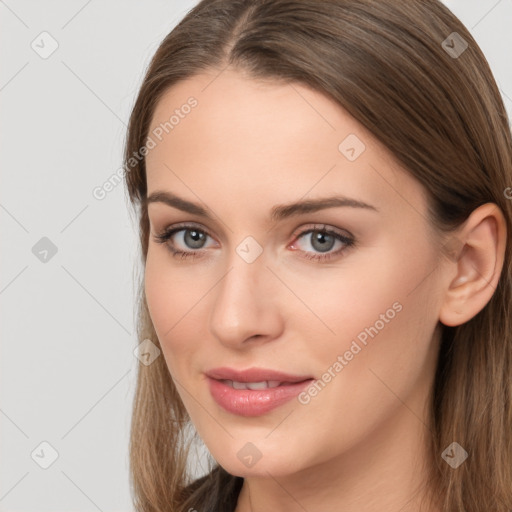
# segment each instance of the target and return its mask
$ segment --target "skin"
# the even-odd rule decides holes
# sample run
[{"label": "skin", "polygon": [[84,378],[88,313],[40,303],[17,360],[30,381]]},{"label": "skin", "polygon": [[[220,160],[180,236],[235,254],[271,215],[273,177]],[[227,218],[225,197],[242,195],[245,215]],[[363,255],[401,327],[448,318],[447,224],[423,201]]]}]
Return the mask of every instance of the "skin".
[{"label": "skin", "polygon": [[[493,203],[476,209],[456,234],[455,249],[465,248],[459,259],[445,256],[440,238],[427,221],[426,195],[422,187],[367,130],[331,99],[304,86],[255,81],[233,69],[201,74],[170,88],[157,105],[150,131],[164,121],[192,95],[199,103],[146,156],[148,194],[165,190],[211,210],[214,221],[156,202],[148,205],[151,232],[145,274],[145,290],[151,317],[169,370],[192,421],[211,454],[228,472],[245,478],[235,512],[342,510],[346,512],[420,510],[420,498],[427,496],[426,469],[431,457],[428,447],[430,432],[427,404],[434,377],[439,339],[437,325],[460,325],[476,315],[492,297],[503,264],[506,230],[503,214]],[[402,307],[329,383],[305,405],[294,399],[260,417],[242,417],[223,410],[211,397],[204,372],[214,367],[227,366],[244,369],[256,366],[321,378],[364,329],[374,325],[397,301]],[[199,258],[174,258],[165,243],[157,243],[153,236],[180,222],[191,222],[208,233]],[[275,205],[338,194],[372,204],[378,211],[338,206],[273,222],[268,214]],[[329,251],[334,257],[325,262],[306,259],[303,254],[322,255],[310,234],[298,235],[317,224],[354,236],[357,245],[335,254],[344,245],[337,241]],[[350,134],[355,134],[367,148],[352,162],[337,147]],[[264,249],[260,256],[248,264],[235,249],[249,235]],[[249,468],[236,455],[248,441],[257,447],[262,457]],[[172,238],[177,249],[194,252],[181,231]]]}]

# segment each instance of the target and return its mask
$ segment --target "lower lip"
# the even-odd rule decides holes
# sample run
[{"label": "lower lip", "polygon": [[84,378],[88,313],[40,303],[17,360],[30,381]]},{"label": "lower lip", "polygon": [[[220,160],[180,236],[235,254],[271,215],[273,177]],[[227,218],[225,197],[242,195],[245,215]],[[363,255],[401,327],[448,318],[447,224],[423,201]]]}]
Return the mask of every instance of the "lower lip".
[{"label": "lower lip", "polygon": [[208,377],[209,386],[211,394],[215,401],[228,412],[246,417],[262,415],[276,408],[297,396],[306,387],[315,379],[311,379],[297,383],[259,390],[241,390],[235,389],[226,384],[221,381]]}]

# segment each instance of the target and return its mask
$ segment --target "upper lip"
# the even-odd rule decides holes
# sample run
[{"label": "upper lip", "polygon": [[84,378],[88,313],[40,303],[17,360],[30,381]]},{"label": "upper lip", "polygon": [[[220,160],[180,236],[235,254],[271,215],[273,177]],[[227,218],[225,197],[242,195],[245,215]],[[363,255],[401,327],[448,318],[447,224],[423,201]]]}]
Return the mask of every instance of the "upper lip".
[{"label": "upper lip", "polygon": [[288,374],[280,371],[255,367],[244,370],[239,370],[227,367],[220,367],[218,368],[214,368],[205,372],[208,377],[218,380],[230,380],[238,382],[257,382],[268,381],[291,382],[301,382],[305,380],[311,379],[314,377],[303,375],[304,376]]}]

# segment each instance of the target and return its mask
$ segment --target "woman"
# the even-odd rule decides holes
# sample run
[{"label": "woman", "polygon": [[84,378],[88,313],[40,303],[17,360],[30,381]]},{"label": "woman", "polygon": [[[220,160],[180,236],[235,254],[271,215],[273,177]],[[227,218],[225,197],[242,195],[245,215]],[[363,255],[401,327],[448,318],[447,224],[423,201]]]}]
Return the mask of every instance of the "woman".
[{"label": "woman", "polygon": [[[512,142],[506,111],[485,57],[463,24],[440,1],[349,0],[203,0],[164,39],[148,68],[131,116],[126,145],[125,170],[129,196],[138,214],[144,274],[141,281],[139,335],[159,348],[164,356],[140,367],[133,413],[130,453],[134,495],[137,511],[311,511],[503,511],[512,509],[511,374],[511,230]],[[197,480],[189,463],[190,440],[201,438],[211,454],[209,472]]]}]

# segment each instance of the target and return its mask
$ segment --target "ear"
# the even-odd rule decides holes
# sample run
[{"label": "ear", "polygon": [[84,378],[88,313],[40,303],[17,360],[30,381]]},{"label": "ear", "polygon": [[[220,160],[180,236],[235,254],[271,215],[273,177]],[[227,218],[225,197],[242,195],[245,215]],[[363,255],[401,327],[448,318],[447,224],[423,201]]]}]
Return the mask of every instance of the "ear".
[{"label": "ear", "polygon": [[500,208],[495,203],[487,203],[474,210],[463,225],[457,230],[443,247],[443,253],[449,259],[446,267],[447,285],[439,315],[439,319],[445,326],[456,326],[467,322],[481,311],[490,300],[497,286],[503,266],[507,234],[506,221]]}]

